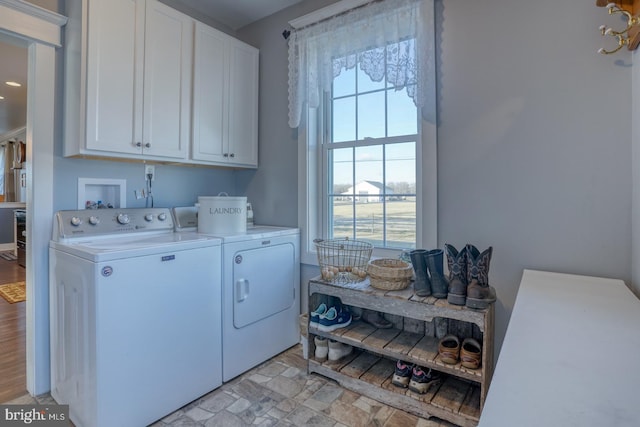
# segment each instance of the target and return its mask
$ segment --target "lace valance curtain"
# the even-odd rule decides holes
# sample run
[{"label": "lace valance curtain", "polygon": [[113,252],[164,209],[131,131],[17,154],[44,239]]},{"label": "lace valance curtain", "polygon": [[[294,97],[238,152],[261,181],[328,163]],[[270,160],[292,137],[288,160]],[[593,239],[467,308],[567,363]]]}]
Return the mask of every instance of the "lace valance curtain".
[{"label": "lace valance curtain", "polygon": [[397,90],[406,89],[416,106],[423,107],[426,100],[433,96],[434,60],[433,0],[385,0],[375,2],[308,27],[293,32],[289,39],[289,124],[293,129],[299,126],[303,107],[305,103],[310,107],[318,107],[323,92],[329,92],[333,81],[343,70],[354,68],[357,62],[361,69],[374,81],[378,82],[385,78],[385,68],[387,82],[395,86]]}]

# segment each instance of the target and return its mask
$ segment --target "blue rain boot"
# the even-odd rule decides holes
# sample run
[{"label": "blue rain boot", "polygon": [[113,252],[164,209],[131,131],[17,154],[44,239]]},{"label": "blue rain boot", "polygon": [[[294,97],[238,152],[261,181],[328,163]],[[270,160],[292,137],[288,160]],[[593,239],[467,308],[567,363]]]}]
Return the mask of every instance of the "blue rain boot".
[{"label": "blue rain boot", "polygon": [[428,251],[424,249],[417,249],[410,252],[410,256],[415,275],[414,289],[416,294],[421,297],[431,296],[431,284],[427,272],[427,266],[425,260],[425,256]]},{"label": "blue rain boot", "polygon": [[427,252],[425,255],[426,262],[430,278],[432,295],[435,297],[440,299],[447,298],[448,294],[448,283],[444,275],[443,266],[443,257],[444,251],[441,249],[435,249]]}]

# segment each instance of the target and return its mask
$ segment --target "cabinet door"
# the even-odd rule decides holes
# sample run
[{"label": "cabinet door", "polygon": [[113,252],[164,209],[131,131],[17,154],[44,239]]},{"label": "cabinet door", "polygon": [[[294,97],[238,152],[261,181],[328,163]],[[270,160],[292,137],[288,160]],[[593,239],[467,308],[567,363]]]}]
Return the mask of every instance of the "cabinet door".
[{"label": "cabinet door", "polygon": [[229,152],[230,162],[246,165],[257,166],[258,158],[258,85],[259,50],[239,41],[231,39],[229,43],[229,117],[228,124]]},{"label": "cabinet door", "polygon": [[144,0],[112,0],[87,2],[88,11],[87,38],[87,71],[86,120],[86,149],[123,153],[140,154],[142,150],[134,144],[142,138],[134,124],[141,117],[142,87],[135,83],[141,79],[143,54],[141,46],[144,29]]},{"label": "cabinet door", "polygon": [[228,153],[226,143],[226,124],[227,111],[225,107],[228,96],[225,83],[226,73],[225,60],[225,49],[227,37],[218,31],[196,21],[195,32],[195,45],[193,99],[193,138],[192,159],[215,162],[226,162]]},{"label": "cabinet door", "polygon": [[146,29],[145,33],[144,86],[143,148],[145,155],[184,159],[186,156],[190,132],[189,116],[190,118],[191,70],[192,57],[191,53],[193,20],[187,16],[155,0],[147,0]]}]

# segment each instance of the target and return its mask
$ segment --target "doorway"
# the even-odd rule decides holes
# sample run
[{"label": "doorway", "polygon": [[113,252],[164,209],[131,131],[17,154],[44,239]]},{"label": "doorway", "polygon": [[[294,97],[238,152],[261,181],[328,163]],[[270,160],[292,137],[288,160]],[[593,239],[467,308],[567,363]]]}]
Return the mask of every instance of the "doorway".
[{"label": "doorway", "polygon": [[[26,42],[0,33],[0,55],[3,59],[0,66],[0,133],[0,201],[0,286],[11,291],[11,296],[16,296],[13,286],[24,282],[26,277],[26,257],[19,243],[23,238],[19,225],[26,217],[15,212],[26,209],[26,194],[16,190],[22,189],[20,180],[15,178],[22,175],[26,150],[22,150],[26,136],[28,61],[28,48]],[[0,350],[0,403],[22,395],[26,394],[26,302],[0,298],[0,340],[3,344]],[[14,82],[10,86],[6,82]]]},{"label": "doorway", "polygon": [[28,48],[28,83],[26,133],[26,146],[27,212],[27,233],[26,286],[27,299],[25,308],[26,328],[25,346],[26,350],[26,389],[33,396],[50,391],[49,351],[48,242],[51,235],[53,212],[53,170],[54,154],[56,66],[56,48],[61,47],[61,29],[66,23],[66,18],[25,2],[16,0],[4,0],[0,5],[0,33],[22,42]]}]

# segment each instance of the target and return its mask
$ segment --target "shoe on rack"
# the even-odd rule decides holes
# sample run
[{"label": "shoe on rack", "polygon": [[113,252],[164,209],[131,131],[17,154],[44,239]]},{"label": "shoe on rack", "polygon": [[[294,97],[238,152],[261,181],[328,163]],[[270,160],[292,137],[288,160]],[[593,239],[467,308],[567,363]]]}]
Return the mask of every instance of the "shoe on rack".
[{"label": "shoe on rack", "polygon": [[467,338],[463,340],[460,352],[461,364],[465,367],[471,369],[478,369],[481,364],[481,358],[482,348],[479,342],[472,338]]},{"label": "shoe on rack", "polygon": [[316,336],[314,339],[315,347],[315,360],[319,362],[323,362],[327,360],[329,349],[328,344],[328,340],[323,337]]},{"label": "shoe on rack", "polygon": [[383,317],[382,313],[372,310],[367,309],[363,309],[362,320],[376,327],[376,328],[385,329],[392,328],[393,324],[389,321]]},{"label": "shoe on rack", "polygon": [[340,359],[352,353],[353,347],[349,345],[333,340],[329,340],[328,349],[328,359],[331,361],[335,361]]},{"label": "shoe on rack", "polygon": [[447,262],[449,273],[449,283],[447,300],[450,304],[457,305],[465,305],[467,296],[467,254],[466,247],[459,251],[453,246],[449,244],[445,244],[445,249]]},{"label": "shoe on rack", "polygon": [[352,320],[352,317],[349,311],[344,309],[341,307],[330,307],[324,315],[319,315],[318,325],[318,329],[324,332],[331,332],[337,329],[349,326]]},{"label": "shoe on rack", "polygon": [[439,351],[440,358],[444,364],[455,364],[459,361],[460,347],[460,342],[457,336],[453,335],[447,335],[441,339],[439,343]]},{"label": "shoe on rack", "polygon": [[422,394],[426,393],[431,385],[439,383],[441,380],[441,376],[439,372],[429,369],[425,372],[422,368],[417,366],[413,368],[411,379],[409,383],[409,389],[417,393]]},{"label": "shoe on rack", "polygon": [[327,312],[328,308],[326,304],[325,303],[321,303],[314,311],[310,313],[310,327],[318,328],[316,327],[318,327],[320,315],[324,315]]},{"label": "shoe on rack", "polygon": [[412,373],[413,365],[406,364],[404,361],[398,360],[395,367],[394,374],[392,380],[392,384],[398,387],[407,388],[409,384]]},{"label": "shoe on rack", "polygon": [[466,244],[467,260],[467,293],[466,306],[475,309],[486,309],[492,303],[496,301],[496,292],[494,287],[489,285],[488,280],[488,275],[492,251],[492,246],[481,253],[474,245]]}]

